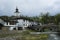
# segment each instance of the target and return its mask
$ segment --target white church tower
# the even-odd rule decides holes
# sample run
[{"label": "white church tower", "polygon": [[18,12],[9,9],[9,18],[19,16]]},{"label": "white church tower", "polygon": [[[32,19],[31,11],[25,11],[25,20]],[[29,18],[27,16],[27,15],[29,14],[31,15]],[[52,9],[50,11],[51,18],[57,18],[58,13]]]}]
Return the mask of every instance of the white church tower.
[{"label": "white church tower", "polygon": [[15,12],[14,12],[16,17],[20,17],[20,14],[18,13],[20,13],[18,8],[16,6]]}]

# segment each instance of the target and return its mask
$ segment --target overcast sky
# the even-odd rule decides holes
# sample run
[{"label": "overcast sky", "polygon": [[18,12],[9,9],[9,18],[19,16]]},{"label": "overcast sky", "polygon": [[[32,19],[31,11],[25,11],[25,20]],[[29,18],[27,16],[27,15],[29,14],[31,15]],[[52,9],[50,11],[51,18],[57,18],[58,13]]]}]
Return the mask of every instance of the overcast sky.
[{"label": "overcast sky", "polygon": [[14,15],[14,13],[16,6],[18,7],[20,12],[22,12],[19,14],[23,15],[34,16],[38,15],[42,12],[45,13],[43,12],[47,13],[45,12],[50,12],[51,15],[55,15],[55,14],[60,12],[60,0],[0,0],[0,15]]}]

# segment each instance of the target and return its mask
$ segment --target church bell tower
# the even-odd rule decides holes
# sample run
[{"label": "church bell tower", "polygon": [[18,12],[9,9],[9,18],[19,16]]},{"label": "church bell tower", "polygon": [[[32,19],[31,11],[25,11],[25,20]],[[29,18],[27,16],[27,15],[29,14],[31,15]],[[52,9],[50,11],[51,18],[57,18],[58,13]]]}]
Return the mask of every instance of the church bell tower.
[{"label": "church bell tower", "polygon": [[21,16],[18,14],[20,13],[18,8],[16,6],[15,12],[14,12],[16,17],[17,17]]}]

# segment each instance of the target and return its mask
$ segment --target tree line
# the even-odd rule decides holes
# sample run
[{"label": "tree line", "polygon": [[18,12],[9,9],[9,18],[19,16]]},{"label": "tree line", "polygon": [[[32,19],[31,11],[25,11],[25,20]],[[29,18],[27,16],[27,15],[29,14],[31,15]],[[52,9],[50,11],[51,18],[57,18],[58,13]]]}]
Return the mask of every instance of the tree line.
[{"label": "tree line", "polygon": [[[60,25],[60,13],[56,14],[57,15],[52,16],[48,13],[43,14],[42,12],[40,16],[29,17],[27,16],[20,16],[21,19],[27,20],[40,23],[44,24],[53,23],[58,25],[59,23]],[[4,21],[8,21],[14,18],[14,16],[0,16],[0,18],[4,20]]]},{"label": "tree line", "polygon": [[30,17],[28,17],[26,16],[27,19],[31,21],[33,21],[44,24],[53,23],[58,25],[59,23],[60,25],[60,13],[56,13],[58,14],[52,16],[48,13],[44,14],[42,12],[40,16]]}]

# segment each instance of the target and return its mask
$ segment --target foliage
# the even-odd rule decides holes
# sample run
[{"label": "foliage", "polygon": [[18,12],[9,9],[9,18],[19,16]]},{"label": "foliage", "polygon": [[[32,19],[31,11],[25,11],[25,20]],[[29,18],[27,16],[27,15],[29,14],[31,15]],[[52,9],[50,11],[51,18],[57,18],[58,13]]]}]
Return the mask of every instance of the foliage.
[{"label": "foliage", "polygon": [[[20,19],[29,20],[31,22],[35,22],[45,24],[51,23],[58,24],[60,23],[60,14],[59,13],[53,16],[51,16],[48,12],[43,14],[42,12],[40,16],[31,17],[25,16],[20,16]],[[12,19],[15,19],[15,16],[10,16],[12,17],[6,16],[0,16],[0,18],[4,20],[4,21],[8,21]]]}]

